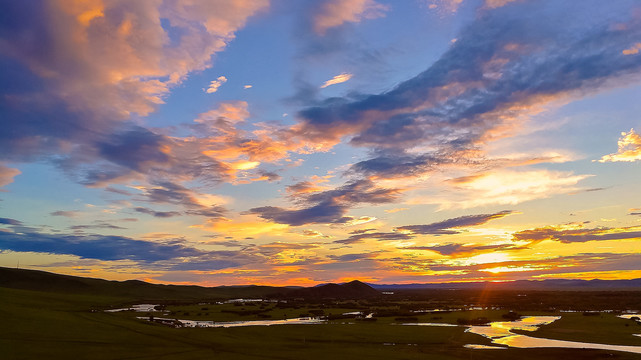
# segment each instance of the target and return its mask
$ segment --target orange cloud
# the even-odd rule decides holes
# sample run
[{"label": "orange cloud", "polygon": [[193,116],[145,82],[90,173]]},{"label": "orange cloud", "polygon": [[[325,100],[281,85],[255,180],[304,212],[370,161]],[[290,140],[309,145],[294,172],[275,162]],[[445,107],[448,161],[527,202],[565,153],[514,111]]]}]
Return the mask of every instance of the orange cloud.
[{"label": "orange cloud", "polygon": [[321,88],[325,88],[332,85],[343,83],[351,79],[353,75],[348,73],[342,73],[342,74],[335,76],[331,79],[326,81],[325,82],[321,87]]},{"label": "orange cloud", "polygon": [[326,31],[332,28],[337,27],[347,22],[359,22],[364,19],[372,19],[384,16],[385,11],[389,8],[372,0],[327,0],[320,8],[318,13],[313,17],[313,27],[315,32],[320,35],[325,35]]},{"label": "orange cloud", "polygon": [[259,164],[265,162],[273,163],[282,160],[289,160],[289,153],[308,153],[320,150],[314,142],[294,138],[289,130],[283,128],[262,123],[252,124],[257,130],[249,131],[242,130],[239,126],[250,116],[247,102],[243,101],[222,102],[217,108],[199,115],[195,122],[206,126],[207,133],[199,133],[200,137],[172,138],[176,141],[182,143],[187,147],[192,148],[209,157],[226,163],[230,170],[247,170],[255,168]]},{"label": "orange cloud", "polygon": [[104,16],[104,6],[103,2],[99,0],[95,1],[79,0],[73,1],[68,1],[68,8],[70,13],[76,13],[78,22],[87,27],[91,21],[96,18]]},{"label": "orange cloud", "polygon": [[407,210],[410,208],[394,208],[392,209],[388,209],[384,210],[385,212],[390,213],[394,213]]},{"label": "orange cloud", "polygon": [[272,235],[275,235],[283,232],[289,228],[289,226],[285,224],[279,224],[260,220],[256,217],[252,216],[245,216],[239,219],[223,221],[217,220],[210,220],[204,225],[198,225],[194,227],[200,227],[207,230],[221,233],[227,235],[250,236],[254,236],[268,233]]},{"label": "orange cloud", "polygon": [[641,135],[637,134],[632,128],[629,132],[622,132],[621,137],[618,142],[618,151],[615,153],[603,156],[598,162],[633,162],[641,159]]},{"label": "orange cloud", "polygon": [[634,55],[638,54],[641,49],[641,43],[636,43],[631,47],[622,51],[622,54],[625,55]]},{"label": "orange cloud", "polygon": [[289,194],[295,196],[306,194],[323,191],[328,189],[328,187],[320,186],[312,182],[308,181],[304,181],[288,186],[286,189]]},{"label": "orange cloud", "polygon": [[21,171],[17,169],[8,167],[1,164],[0,165],[0,188],[5,186],[13,182],[14,177],[22,173],[21,172]]},{"label": "orange cloud", "polygon": [[194,121],[198,123],[206,124],[211,128],[224,132],[231,132],[235,129],[230,124],[236,124],[245,121],[250,115],[248,108],[248,103],[244,101],[233,101],[231,102],[224,102],[219,104],[218,108],[201,114]]}]

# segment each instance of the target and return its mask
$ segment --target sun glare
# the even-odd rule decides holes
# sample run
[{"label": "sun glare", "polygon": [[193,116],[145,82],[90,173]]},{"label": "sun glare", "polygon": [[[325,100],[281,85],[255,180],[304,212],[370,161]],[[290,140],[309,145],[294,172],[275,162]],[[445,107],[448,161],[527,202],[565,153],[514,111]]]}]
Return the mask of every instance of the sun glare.
[{"label": "sun glare", "polygon": [[499,263],[509,261],[511,260],[511,257],[507,254],[499,252],[493,253],[486,253],[473,256],[464,261],[470,265],[480,264]]}]

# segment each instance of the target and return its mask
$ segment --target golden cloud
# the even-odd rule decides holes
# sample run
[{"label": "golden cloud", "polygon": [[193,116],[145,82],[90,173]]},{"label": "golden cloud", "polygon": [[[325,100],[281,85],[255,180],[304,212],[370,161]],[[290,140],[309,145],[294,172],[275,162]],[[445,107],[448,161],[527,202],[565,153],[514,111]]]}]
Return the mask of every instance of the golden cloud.
[{"label": "golden cloud", "polygon": [[331,79],[326,81],[325,82],[321,87],[321,88],[325,88],[332,85],[343,83],[351,79],[353,75],[348,73],[344,73],[335,76]]},{"label": "golden cloud", "polygon": [[628,132],[622,132],[621,137],[618,142],[618,151],[615,153],[603,156],[598,162],[633,162],[641,159],[641,136],[632,129]]}]

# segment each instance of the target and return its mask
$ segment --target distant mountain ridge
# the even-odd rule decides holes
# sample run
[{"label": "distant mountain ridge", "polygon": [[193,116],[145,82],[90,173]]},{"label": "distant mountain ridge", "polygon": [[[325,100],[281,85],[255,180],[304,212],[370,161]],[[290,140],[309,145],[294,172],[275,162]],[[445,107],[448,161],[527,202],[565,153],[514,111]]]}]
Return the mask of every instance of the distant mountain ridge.
[{"label": "distant mountain ridge", "polygon": [[591,280],[569,279],[547,279],[543,280],[522,280],[502,282],[468,282],[446,283],[423,283],[401,284],[368,284],[378,290],[384,291],[403,290],[419,290],[423,289],[446,290],[468,290],[483,289],[506,290],[539,290],[560,291],[565,290],[569,291],[594,290],[641,290],[641,279],[619,280],[603,280],[597,279]]}]

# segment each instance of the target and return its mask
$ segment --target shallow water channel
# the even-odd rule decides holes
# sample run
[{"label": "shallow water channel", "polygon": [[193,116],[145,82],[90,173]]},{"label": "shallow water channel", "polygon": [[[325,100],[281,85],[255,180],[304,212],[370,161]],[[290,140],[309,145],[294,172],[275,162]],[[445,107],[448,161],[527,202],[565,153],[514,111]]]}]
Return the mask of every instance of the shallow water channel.
[{"label": "shallow water channel", "polygon": [[283,325],[310,324],[319,324],[324,323],[327,321],[318,318],[308,317],[295,318],[279,320],[264,320],[246,321],[224,322],[206,321],[184,320],[177,320],[166,318],[152,317],[154,318],[146,317],[139,317],[137,318],[150,321],[165,322],[172,322],[182,327],[209,328],[224,328],[248,326],[260,326]]},{"label": "shallow water channel", "polygon": [[[493,322],[488,325],[468,326],[465,331],[483,336],[492,340],[497,346],[492,346],[476,344],[468,344],[464,346],[473,349],[505,349],[509,347],[522,348],[571,348],[608,350],[628,352],[641,354],[641,346],[613,345],[541,338],[514,333],[513,330],[536,331],[540,326],[549,324],[561,318],[560,316],[526,316],[518,320],[505,322]],[[326,324],[328,320],[312,317],[305,317],[277,320],[264,320],[227,322],[184,320],[146,316],[136,318],[151,321],[160,322],[179,327],[210,328],[224,328],[250,326],[291,325],[304,324]],[[153,305],[147,304],[135,305],[130,308],[106,310],[110,312],[130,310],[137,311],[153,311]],[[400,325],[419,326],[461,326],[447,323],[420,323],[404,323]],[[627,314],[618,316],[628,319],[639,314]],[[366,317],[370,317],[374,314],[370,314]]]},{"label": "shallow water channel", "polygon": [[[492,343],[499,345],[505,345],[518,348],[547,348],[551,347],[564,348],[598,349],[628,352],[641,354],[641,346],[631,346],[590,343],[549,339],[517,334],[513,333],[512,330],[536,331],[542,325],[549,324],[561,318],[560,317],[550,316],[528,316],[516,321],[506,322],[494,322],[487,326],[470,326],[466,331],[484,336],[492,340]],[[473,348],[489,348],[488,347],[469,346]]]}]

